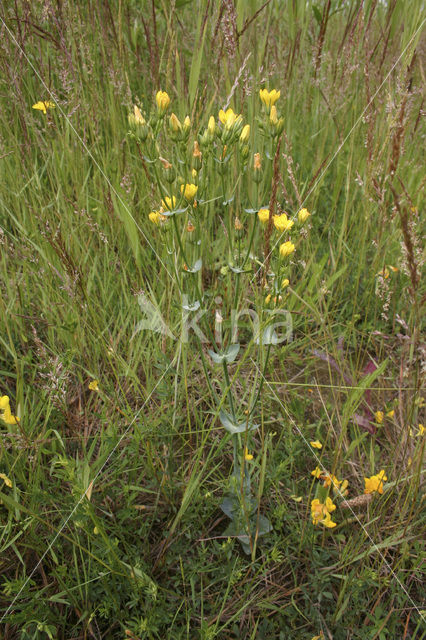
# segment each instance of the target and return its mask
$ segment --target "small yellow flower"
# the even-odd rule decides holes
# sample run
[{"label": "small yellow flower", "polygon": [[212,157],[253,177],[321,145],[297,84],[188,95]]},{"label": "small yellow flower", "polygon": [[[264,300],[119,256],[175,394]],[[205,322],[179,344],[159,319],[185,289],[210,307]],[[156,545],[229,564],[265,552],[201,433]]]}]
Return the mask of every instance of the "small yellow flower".
[{"label": "small yellow flower", "polygon": [[156,101],[158,109],[160,116],[164,115],[167,110],[170,103],[170,99],[169,95],[165,92],[159,90],[156,95]]},{"label": "small yellow flower", "polygon": [[4,473],[0,473],[0,479],[2,479],[5,485],[10,488],[13,486],[12,483],[12,482]]},{"label": "small yellow flower", "polygon": [[253,460],[253,455],[248,453],[248,450],[246,446],[245,448],[244,457],[246,461],[250,461]]},{"label": "small yellow flower", "polygon": [[417,436],[423,436],[425,432],[425,428],[423,424],[419,423],[418,427],[418,431]]},{"label": "small yellow flower", "polygon": [[259,92],[260,98],[263,104],[269,109],[273,106],[280,96],[280,91],[276,91],[275,89],[269,92],[265,87],[265,89],[261,89]]},{"label": "small yellow flower", "polygon": [[278,122],[277,110],[275,106],[272,106],[270,112],[270,122],[272,125],[276,125]]},{"label": "small yellow flower", "polygon": [[365,483],[365,487],[364,494],[374,493],[376,490],[379,494],[383,494],[383,483],[388,480],[383,469],[376,475],[374,475],[369,478],[364,478]]},{"label": "small yellow flower", "polygon": [[309,212],[306,208],[302,208],[298,213],[298,218],[299,222],[303,224],[308,218],[311,214]]},{"label": "small yellow flower", "polygon": [[345,496],[349,495],[347,494],[349,493],[347,488],[349,483],[348,484],[348,480],[344,479],[342,483],[340,489],[340,493]]},{"label": "small yellow flower", "polygon": [[311,475],[318,479],[319,478],[322,476],[322,472],[320,468],[317,466],[311,473]]},{"label": "small yellow flower", "polygon": [[56,106],[54,102],[50,101],[39,101],[32,106],[33,109],[42,111],[45,115],[46,114],[48,109],[52,109]]},{"label": "small yellow flower", "polygon": [[342,483],[342,481],[339,481],[335,475],[327,473],[325,473],[323,477],[324,481],[324,486],[329,488],[332,484],[334,488],[339,488],[339,487]]},{"label": "small yellow flower", "polygon": [[268,209],[264,208],[265,209],[260,209],[258,212],[258,217],[260,221],[263,225],[267,223],[269,219],[270,213]]},{"label": "small yellow flower", "polygon": [[376,411],[374,415],[376,422],[379,424],[383,423],[384,417],[384,413],[381,411]]},{"label": "small yellow flower", "polygon": [[166,196],[164,200],[162,202],[162,206],[163,206],[165,210],[169,211],[173,210],[176,205],[176,197],[174,196],[170,197]]},{"label": "small yellow flower", "polygon": [[389,411],[386,415],[386,417],[393,418],[395,413],[395,410],[393,410]]},{"label": "small yellow flower", "polygon": [[88,386],[89,390],[95,391],[99,391],[99,381],[97,380],[92,380],[89,384]]},{"label": "small yellow flower", "polygon": [[313,448],[320,449],[323,447],[322,443],[318,440],[314,440],[316,441],[310,441],[310,444]]},{"label": "small yellow flower", "polygon": [[160,213],[157,211],[153,211],[149,213],[149,217],[148,215],[150,221],[158,226],[159,226],[160,220]]},{"label": "small yellow flower", "polygon": [[269,304],[269,303],[271,300],[271,294],[268,294],[265,299],[265,304]]},{"label": "small yellow flower", "polygon": [[251,125],[247,124],[243,127],[241,134],[240,135],[240,141],[241,143],[245,143],[248,141],[250,134],[250,126]]},{"label": "small yellow flower", "polygon": [[332,500],[330,500],[332,499],[328,497],[327,496],[325,505],[327,510],[330,512],[332,512],[336,509],[336,505],[334,505]]},{"label": "small yellow flower", "polygon": [[283,214],[273,216],[273,222],[276,229],[281,233],[282,233],[292,228],[294,224],[294,222],[290,220],[288,220],[287,216],[284,212]]},{"label": "small yellow flower", "polygon": [[2,410],[2,411],[9,407],[9,397],[6,395],[0,397],[0,410]]},{"label": "small yellow flower", "polygon": [[187,184],[183,185],[183,183],[180,188],[181,192],[184,196],[184,197],[188,202],[192,202],[194,199],[198,189],[198,186],[197,186],[193,184]]},{"label": "small yellow flower", "polygon": [[232,108],[228,108],[226,112],[221,109],[219,112],[219,118],[220,120],[227,130],[231,129],[236,122],[241,122],[242,116],[235,113]]},{"label": "small yellow flower", "polygon": [[281,287],[283,289],[290,285],[289,279],[286,278],[282,280]]},{"label": "small yellow flower", "polygon": [[281,244],[279,249],[280,255],[283,259],[284,258],[292,254],[295,250],[295,245],[290,241],[284,242],[286,243]]},{"label": "small yellow flower", "polygon": [[183,127],[185,132],[190,130],[191,125],[191,121],[188,115],[184,118]]}]

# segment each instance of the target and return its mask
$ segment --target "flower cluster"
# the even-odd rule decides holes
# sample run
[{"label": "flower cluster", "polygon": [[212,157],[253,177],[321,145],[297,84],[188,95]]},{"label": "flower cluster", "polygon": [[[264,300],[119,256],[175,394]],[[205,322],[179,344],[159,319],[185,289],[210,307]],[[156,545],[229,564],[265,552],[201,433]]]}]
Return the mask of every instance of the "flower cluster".
[{"label": "flower cluster", "polygon": [[312,500],[311,505],[311,513],[312,521],[314,525],[322,524],[328,528],[333,528],[338,524],[335,522],[333,522],[330,515],[336,508],[331,498],[327,497],[325,503],[321,503],[318,498]]}]

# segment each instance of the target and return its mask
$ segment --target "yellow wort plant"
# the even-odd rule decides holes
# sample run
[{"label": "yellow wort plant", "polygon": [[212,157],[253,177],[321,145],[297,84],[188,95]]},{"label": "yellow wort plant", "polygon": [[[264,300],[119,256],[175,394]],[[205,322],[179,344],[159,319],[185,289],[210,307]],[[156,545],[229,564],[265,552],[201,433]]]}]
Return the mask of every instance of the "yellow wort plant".
[{"label": "yellow wort plant", "polygon": [[[254,555],[258,538],[271,530],[271,524],[259,511],[259,493],[254,497],[251,487],[253,476],[258,477],[261,463],[256,451],[257,414],[271,350],[280,341],[273,324],[274,314],[289,294],[293,255],[303,238],[299,231],[310,215],[307,209],[286,212],[277,194],[281,138],[285,124],[276,107],[281,91],[261,89],[258,113],[253,122],[247,122],[241,110],[228,106],[206,116],[200,123],[193,121],[174,104],[167,92],[160,90],[155,94],[155,105],[135,106],[128,117],[130,138],[136,146],[154,187],[143,225],[152,225],[150,233],[171,277],[168,287],[173,291],[173,300],[181,299],[182,323],[181,338],[185,351],[195,350],[202,366],[210,393],[213,414],[220,422],[233,447],[233,466],[227,494],[220,507],[232,520],[224,535],[237,537],[247,553]],[[240,394],[242,382],[239,372],[249,356],[254,353],[257,360],[256,384]],[[244,315],[251,320],[251,338],[239,336],[238,319]],[[327,509],[316,519],[329,523]],[[246,298],[246,291],[254,291],[252,301]]]}]

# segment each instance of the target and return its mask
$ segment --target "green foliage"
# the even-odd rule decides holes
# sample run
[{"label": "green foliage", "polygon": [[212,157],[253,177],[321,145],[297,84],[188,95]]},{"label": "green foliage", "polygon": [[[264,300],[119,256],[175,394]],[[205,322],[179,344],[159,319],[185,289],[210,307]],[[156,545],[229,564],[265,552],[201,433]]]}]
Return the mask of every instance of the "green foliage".
[{"label": "green foliage", "polygon": [[[423,458],[421,371],[422,230],[420,212],[424,160],[422,146],[421,4],[413,0],[384,3],[320,3],[254,0],[220,3],[205,0],[30,3],[19,0],[2,4],[0,153],[0,397],[8,395],[11,419],[0,421],[0,627],[6,638],[33,639],[84,637],[167,639],[280,638],[389,639],[424,637],[424,608],[422,604]],[[231,106],[252,127],[247,149],[235,138],[235,155],[203,150],[205,195],[196,209],[181,201],[167,223],[182,231],[168,251],[163,233],[147,217],[161,202],[155,170],[165,188],[193,181],[185,167],[193,162],[193,139],[224,106]],[[276,108],[283,119],[276,204],[292,218],[305,206],[312,216],[291,231],[298,245],[280,278],[263,280],[265,229],[258,224],[258,209],[269,205],[277,136],[258,97],[260,87],[282,91]],[[170,108],[182,122],[188,113],[192,130],[176,144],[160,125],[149,153],[141,131],[127,120],[136,103],[147,122],[156,112],[155,94],[160,88],[171,96]],[[181,340],[183,317],[196,315],[197,286],[207,313],[199,323],[209,342],[200,346],[192,330],[188,342]],[[334,501],[334,530],[312,525],[311,502],[317,495]],[[290,312],[293,339],[280,344],[269,314],[277,308]],[[203,255],[184,236],[188,214],[203,220],[200,236]],[[385,469],[384,494],[364,495],[364,480]],[[250,313],[240,316],[235,340],[230,315],[233,309],[255,311],[260,319],[256,341]],[[327,473],[348,482],[348,496],[324,485]],[[223,317],[224,348],[213,344],[216,311]],[[253,155],[262,153],[262,180],[253,181]],[[176,283],[194,286],[185,304]],[[33,103],[52,100],[57,107],[35,111]],[[181,267],[179,237],[188,256],[187,271]],[[177,173],[170,175],[158,159],[159,151]],[[319,451],[308,444],[318,438],[324,446]],[[246,445],[253,459],[241,464]],[[140,330],[142,319],[158,330]],[[324,473],[319,480],[310,474],[318,466]],[[271,249],[279,236],[272,230]],[[382,423],[372,416],[382,410]],[[88,388],[97,379],[99,391]]]}]

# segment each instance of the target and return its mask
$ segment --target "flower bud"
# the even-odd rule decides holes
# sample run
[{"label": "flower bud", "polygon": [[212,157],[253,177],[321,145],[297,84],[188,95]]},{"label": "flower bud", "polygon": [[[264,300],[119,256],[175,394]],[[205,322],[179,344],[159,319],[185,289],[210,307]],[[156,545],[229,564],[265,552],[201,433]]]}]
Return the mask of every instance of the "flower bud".
[{"label": "flower bud", "polygon": [[282,244],[281,243],[279,250],[281,258],[284,258],[292,254],[295,250],[295,245],[290,241],[288,241]]},{"label": "flower bud", "polygon": [[175,180],[176,176],[176,172],[174,168],[171,163],[169,163],[166,159],[159,157],[161,158],[159,158],[163,166],[165,180],[170,184]]},{"label": "flower bud", "polygon": [[214,117],[212,116],[210,116],[207,129],[210,137],[211,137],[212,140],[215,134],[216,127],[216,123]]},{"label": "flower bud", "polygon": [[241,134],[240,135],[240,142],[243,144],[247,143],[248,140],[250,135],[250,126],[251,125],[247,124],[243,127]]},{"label": "flower bud", "polygon": [[181,123],[177,117],[173,112],[170,116],[169,121],[169,126],[173,139],[177,139],[180,135],[182,132],[182,127]]},{"label": "flower bud", "polygon": [[132,130],[143,143],[148,135],[148,126],[139,108],[134,104],[134,113],[128,114],[128,121],[130,126]]},{"label": "flower bud", "polygon": [[160,90],[160,91],[157,92],[156,96],[156,100],[158,111],[160,117],[163,117],[167,110],[170,103],[170,98],[167,93]]},{"label": "flower bud", "polygon": [[186,116],[183,123],[183,137],[185,141],[188,139],[191,127],[191,121],[189,117],[190,116]]},{"label": "flower bud", "polygon": [[298,213],[298,218],[299,222],[303,224],[308,218],[311,214],[309,212],[306,208],[302,208]]}]

